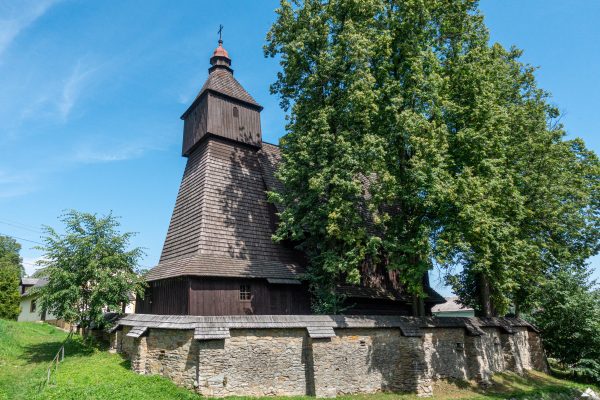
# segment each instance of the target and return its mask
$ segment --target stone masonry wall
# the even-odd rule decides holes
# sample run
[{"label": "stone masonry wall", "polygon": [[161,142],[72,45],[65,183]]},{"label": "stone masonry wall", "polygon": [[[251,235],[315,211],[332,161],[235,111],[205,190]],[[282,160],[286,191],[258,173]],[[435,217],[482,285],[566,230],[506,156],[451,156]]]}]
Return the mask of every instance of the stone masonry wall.
[{"label": "stone masonry wall", "polygon": [[211,340],[199,342],[198,365],[198,390],[202,395],[211,396],[243,395],[254,396],[281,395],[302,395],[313,392],[312,379],[307,375],[311,372],[310,347],[305,330],[301,329],[240,329],[231,331],[231,338],[224,340]]},{"label": "stone masonry wall", "polygon": [[146,357],[145,374],[152,374],[161,375],[169,378],[177,384],[183,386],[190,388],[197,386],[198,346],[198,341],[193,340],[193,331],[187,330],[152,329],[149,333],[146,339]]},{"label": "stone masonry wall", "polygon": [[218,397],[234,395],[254,396],[277,395],[315,395],[319,397],[332,397],[341,394],[387,392],[415,392],[422,396],[432,395],[431,384],[433,380],[447,378],[487,382],[493,373],[504,371],[522,372],[533,368],[546,371],[546,363],[539,336],[525,327],[517,327],[510,334],[497,327],[484,327],[480,336],[471,336],[462,328],[423,328],[423,336],[403,336],[399,328],[351,328],[335,329],[336,337],[319,339],[310,338],[305,329],[295,328],[231,329],[230,338],[213,340],[193,340],[194,330],[150,328],[141,338],[126,337],[129,327],[124,327],[122,331],[114,332],[111,344],[132,360],[132,369],[143,374],[160,374],[180,385],[196,389],[201,395]]}]

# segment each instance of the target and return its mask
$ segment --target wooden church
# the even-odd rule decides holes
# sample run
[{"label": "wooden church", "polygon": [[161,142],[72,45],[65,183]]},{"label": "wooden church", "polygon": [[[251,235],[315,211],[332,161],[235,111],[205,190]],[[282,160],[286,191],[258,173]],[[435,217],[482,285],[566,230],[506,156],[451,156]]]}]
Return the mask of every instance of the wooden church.
[{"label": "wooden church", "polygon": [[[262,108],[234,77],[230,57],[220,41],[210,60],[209,76],[196,98],[182,116],[184,123],[182,154],[187,162],[160,259],[159,264],[147,273],[148,286],[144,298],[137,301],[136,312],[150,314],[187,315],[311,314],[310,297],[307,286],[302,280],[305,264],[303,255],[288,245],[274,243],[271,238],[277,224],[276,207],[267,201],[266,190],[283,190],[274,175],[280,158],[278,146],[262,141],[260,114]],[[382,270],[380,279],[372,279],[358,286],[339,286],[338,290],[345,296],[349,314],[383,314],[410,315],[414,314],[413,299],[403,291],[395,276]],[[423,282],[428,296],[420,312],[429,314],[432,306],[446,301],[431,289],[426,275]]]}]

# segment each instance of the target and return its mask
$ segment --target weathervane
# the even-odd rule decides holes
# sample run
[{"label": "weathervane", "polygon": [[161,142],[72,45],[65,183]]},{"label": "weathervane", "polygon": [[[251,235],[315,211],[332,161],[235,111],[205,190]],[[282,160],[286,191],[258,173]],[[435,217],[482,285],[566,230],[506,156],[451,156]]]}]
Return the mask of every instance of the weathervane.
[{"label": "weathervane", "polygon": [[222,44],[223,40],[222,42],[222,35],[223,25],[221,24],[220,23],[218,32],[219,38],[219,44]]}]

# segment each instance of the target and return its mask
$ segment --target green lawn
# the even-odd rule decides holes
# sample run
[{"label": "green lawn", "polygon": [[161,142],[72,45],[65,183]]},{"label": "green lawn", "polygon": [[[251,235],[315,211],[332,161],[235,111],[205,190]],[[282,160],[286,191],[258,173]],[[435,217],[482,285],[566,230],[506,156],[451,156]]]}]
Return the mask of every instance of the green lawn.
[{"label": "green lawn", "polygon": [[[27,399],[105,399],[113,400],[124,399],[197,399],[201,398],[192,392],[176,386],[166,379],[156,376],[141,376],[130,371],[128,363],[118,355],[109,353],[102,347],[84,345],[78,336],[66,345],[65,362],[60,364],[55,384],[47,386],[40,391],[40,383],[45,380],[46,369],[54,355],[66,337],[66,333],[46,324],[22,323],[0,320],[0,400]],[[586,386],[536,373],[524,377],[508,374],[501,374],[496,377],[492,387],[484,391],[475,385],[464,382],[439,382],[434,389],[436,399],[507,399],[511,398],[544,399],[574,399],[575,389],[584,390]],[[418,399],[413,395],[376,394],[360,396],[345,396],[341,398],[359,400]]]}]

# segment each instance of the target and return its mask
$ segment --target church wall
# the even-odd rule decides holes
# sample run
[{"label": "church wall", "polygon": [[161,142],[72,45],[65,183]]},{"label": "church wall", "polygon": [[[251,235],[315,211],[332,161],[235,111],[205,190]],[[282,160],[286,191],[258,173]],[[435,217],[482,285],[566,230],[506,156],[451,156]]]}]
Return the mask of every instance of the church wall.
[{"label": "church wall", "polygon": [[[190,305],[190,315],[229,315],[306,314],[310,313],[308,293],[304,286],[298,285],[270,285],[265,280],[253,279],[232,279],[202,278],[191,278]],[[240,300],[240,285],[250,286],[251,300]]]},{"label": "church wall", "polygon": [[292,260],[291,252],[279,244],[274,243],[271,237],[275,227],[274,215],[265,193],[267,189],[264,182],[258,157],[255,150],[242,144],[234,144],[218,138],[212,138],[207,143],[207,151],[205,173],[206,179],[203,189],[202,233],[197,247],[200,253],[246,260]]},{"label": "church wall", "polygon": [[165,315],[188,315],[189,289],[189,279],[186,277],[181,277],[149,282],[143,299],[137,299],[135,313],[143,313]]},{"label": "church wall", "polygon": [[449,378],[487,382],[493,373],[507,371],[522,373],[533,368],[546,371],[546,363],[538,333],[517,326],[514,333],[508,334],[500,327],[485,327],[481,336],[470,336],[463,328],[441,327],[423,329],[423,336],[403,336],[401,329],[380,327],[360,328],[335,328],[335,337],[322,339],[310,338],[305,329],[293,328],[231,329],[231,337],[217,340],[193,340],[193,330],[148,329],[147,337],[136,339],[123,336],[128,327],[121,333],[122,351],[132,359],[132,368],[140,373],[163,375],[206,396],[315,395],[320,398],[348,394],[386,392],[413,392],[423,396],[431,395],[436,380]]}]

